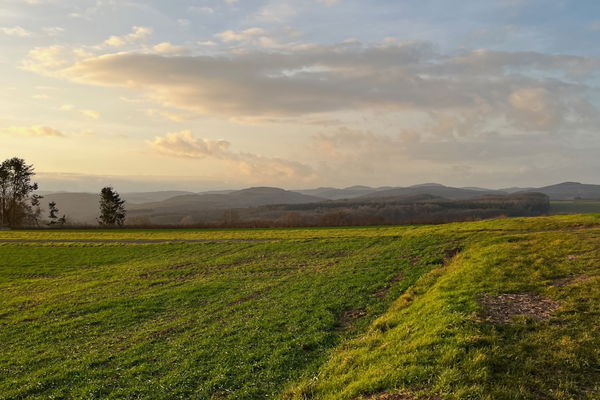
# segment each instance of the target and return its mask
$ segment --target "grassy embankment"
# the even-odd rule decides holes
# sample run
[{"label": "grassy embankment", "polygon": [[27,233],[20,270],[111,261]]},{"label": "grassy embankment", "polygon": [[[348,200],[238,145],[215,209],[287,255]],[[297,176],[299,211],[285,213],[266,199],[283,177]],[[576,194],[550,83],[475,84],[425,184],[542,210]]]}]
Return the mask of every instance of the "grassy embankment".
[{"label": "grassy embankment", "polygon": [[[354,399],[401,392],[405,398],[478,399],[596,399],[600,397],[600,215],[525,219],[512,219],[421,227],[184,231],[110,231],[0,232],[0,240],[32,240],[36,242],[0,243],[0,399],[44,398],[233,398]],[[553,305],[547,314],[518,316],[499,323],[482,305],[485,299],[502,299],[505,293],[527,295],[530,302]]]}]

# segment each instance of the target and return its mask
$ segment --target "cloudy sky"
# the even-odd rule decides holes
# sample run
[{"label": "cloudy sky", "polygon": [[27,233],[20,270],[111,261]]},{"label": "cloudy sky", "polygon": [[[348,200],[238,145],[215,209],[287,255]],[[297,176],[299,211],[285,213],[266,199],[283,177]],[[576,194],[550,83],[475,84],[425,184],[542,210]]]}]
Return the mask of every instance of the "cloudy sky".
[{"label": "cloudy sky", "polygon": [[459,3],[446,0],[148,0],[0,0],[0,159],[18,155],[36,166],[42,189],[93,190],[108,182],[124,190],[183,189],[198,190],[266,185],[294,188],[364,184],[404,186],[424,182],[490,187],[542,185],[568,180],[600,183],[600,1],[589,0],[463,0]]}]

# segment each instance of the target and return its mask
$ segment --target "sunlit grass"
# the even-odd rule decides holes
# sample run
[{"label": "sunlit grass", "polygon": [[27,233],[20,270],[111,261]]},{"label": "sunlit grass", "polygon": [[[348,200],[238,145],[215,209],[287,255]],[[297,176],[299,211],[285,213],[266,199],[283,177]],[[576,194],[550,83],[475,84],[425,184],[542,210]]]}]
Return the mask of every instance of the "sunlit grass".
[{"label": "sunlit grass", "polygon": [[[280,398],[351,399],[398,391],[456,399],[593,399],[599,396],[600,360],[599,215],[497,220],[435,226],[352,228],[220,230],[0,231],[0,239],[35,240],[39,243],[1,243],[0,253],[0,399],[48,398],[241,399]],[[496,325],[480,319],[479,295],[506,292],[536,293],[559,301],[560,309],[548,323],[519,318],[511,325]],[[554,286],[555,278],[586,276],[574,285]],[[142,240],[166,240],[175,242],[149,243]],[[207,240],[193,243],[176,242],[183,240]]]}]

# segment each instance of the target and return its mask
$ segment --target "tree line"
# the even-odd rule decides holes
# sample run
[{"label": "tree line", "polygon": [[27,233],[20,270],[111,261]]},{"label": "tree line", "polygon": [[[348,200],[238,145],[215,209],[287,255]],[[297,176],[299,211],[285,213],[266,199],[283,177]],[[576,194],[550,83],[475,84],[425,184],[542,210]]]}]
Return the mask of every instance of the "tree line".
[{"label": "tree line", "polygon": [[[46,220],[42,216],[41,202],[44,197],[36,193],[39,186],[33,180],[35,173],[33,165],[27,164],[24,159],[14,157],[3,161],[0,165],[0,227],[6,227],[15,228],[27,226],[34,226],[38,227],[44,224],[51,226],[61,226],[66,224],[68,219],[64,213],[61,217],[57,202],[48,202],[48,215]],[[98,223],[102,226],[111,227],[120,227],[124,225],[127,214],[124,201],[116,190],[109,186],[101,189],[100,194]]]}]

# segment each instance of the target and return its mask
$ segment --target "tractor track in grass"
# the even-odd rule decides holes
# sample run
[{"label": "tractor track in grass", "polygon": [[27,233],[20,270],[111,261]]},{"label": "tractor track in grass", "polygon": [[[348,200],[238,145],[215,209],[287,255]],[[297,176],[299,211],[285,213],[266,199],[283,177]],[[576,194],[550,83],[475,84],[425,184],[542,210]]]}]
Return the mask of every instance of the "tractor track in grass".
[{"label": "tractor track in grass", "polygon": [[[93,244],[191,244],[214,243],[265,243],[281,241],[298,240],[315,240],[324,239],[321,237],[274,237],[270,238],[249,238],[243,239],[235,238],[213,239],[5,239],[7,238],[0,239],[0,244],[66,244],[70,243]],[[464,234],[491,233],[502,235],[516,235],[521,234],[525,235],[530,234],[560,232],[578,232],[596,229],[600,229],[600,225],[594,224],[592,225],[582,225],[563,228],[533,229],[528,230],[508,229],[483,229],[467,230],[459,232]],[[396,236],[384,236],[391,238]],[[399,233],[398,237],[403,235]]]},{"label": "tractor track in grass", "polygon": [[11,244],[46,244],[44,243],[55,244],[79,243],[86,244],[172,244],[205,243],[256,243],[280,241],[284,239],[0,239],[0,244],[4,243]]}]

